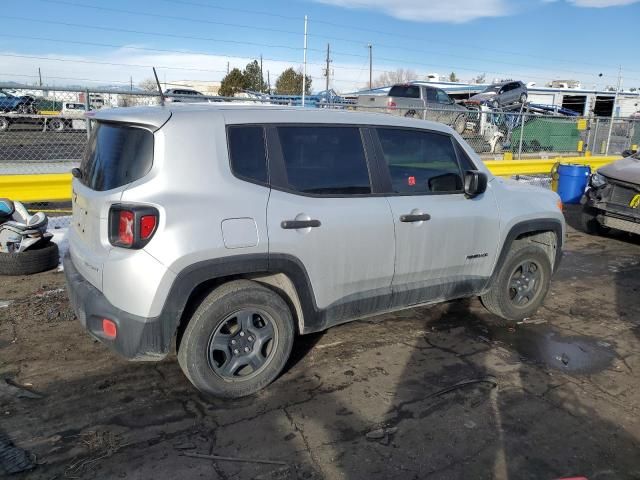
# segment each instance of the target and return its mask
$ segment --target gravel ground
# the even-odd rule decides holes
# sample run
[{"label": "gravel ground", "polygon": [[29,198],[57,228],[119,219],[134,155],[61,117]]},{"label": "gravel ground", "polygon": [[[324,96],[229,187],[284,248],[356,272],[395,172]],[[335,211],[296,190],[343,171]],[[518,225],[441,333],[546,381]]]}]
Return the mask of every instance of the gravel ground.
[{"label": "gravel ground", "polygon": [[[223,401],[199,395],[182,376],[173,355],[161,363],[128,363],[92,340],[75,320],[65,296],[63,274],[54,272],[0,281],[0,347],[0,452],[29,452],[36,468],[11,478],[164,479],[186,478],[227,479],[378,479],[547,479],[583,475],[591,479],[640,479],[640,378],[640,240],[629,236],[591,237],[570,228],[565,257],[542,310],[523,324],[506,323],[488,314],[476,300],[457,301],[429,308],[418,308],[348,324],[299,340],[286,372],[262,393],[239,401]],[[214,460],[189,457],[194,453],[231,457],[237,460]],[[254,460],[273,460],[279,464],[258,463]]]}]

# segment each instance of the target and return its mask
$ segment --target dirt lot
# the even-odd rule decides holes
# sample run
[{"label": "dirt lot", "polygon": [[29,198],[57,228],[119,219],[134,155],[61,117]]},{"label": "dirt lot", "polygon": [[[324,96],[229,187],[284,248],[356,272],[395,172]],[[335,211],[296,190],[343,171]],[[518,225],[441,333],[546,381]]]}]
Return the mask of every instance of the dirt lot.
[{"label": "dirt lot", "polygon": [[[254,478],[405,479],[549,479],[583,474],[591,480],[640,478],[640,296],[640,241],[629,237],[591,238],[570,228],[565,258],[543,309],[525,324],[507,324],[486,313],[477,301],[460,301],[429,308],[420,308],[349,324],[300,340],[285,374],[257,396],[238,401],[222,401],[198,395],[182,375],[173,357],[158,364],[125,362],[88,337],[76,322],[65,297],[62,273],[49,273],[0,283],[0,300],[15,300],[0,310],[0,440],[10,440],[33,454],[38,466],[32,471],[11,476],[17,478],[236,479]],[[194,458],[184,455],[192,453],[281,461],[283,465]],[[43,398],[37,398],[14,385],[26,385]]]}]

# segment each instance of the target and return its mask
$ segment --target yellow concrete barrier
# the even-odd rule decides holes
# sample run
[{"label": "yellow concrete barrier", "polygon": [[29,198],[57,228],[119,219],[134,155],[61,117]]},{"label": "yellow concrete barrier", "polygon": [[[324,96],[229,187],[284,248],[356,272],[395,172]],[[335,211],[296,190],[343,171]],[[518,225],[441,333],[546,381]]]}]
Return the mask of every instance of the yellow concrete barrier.
[{"label": "yellow concrete barrier", "polygon": [[67,201],[71,199],[71,174],[35,174],[33,175],[0,175],[0,197],[4,197],[25,202],[60,201]]},{"label": "yellow concrete barrier", "polygon": [[[0,197],[4,197],[25,202],[67,201],[71,199],[71,174],[36,174],[32,175],[0,175]],[[607,157],[562,157],[546,159],[502,160],[485,161],[486,165],[493,174],[499,176],[506,176],[540,174],[550,174],[554,165],[558,162],[588,165],[594,170],[620,158],[615,156]]]},{"label": "yellow concrete barrier", "polygon": [[599,168],[621,158],[614,156],[607,157],[562,157],[546,159],[528,159],[507,161],[503,160],[499,160],[485,161],[484,163],[494,175],[501,176],[525,175],[538,174],[550,174],[553,167],[557,162],[564,163],[571,163],[591,166],[592,170]]}]

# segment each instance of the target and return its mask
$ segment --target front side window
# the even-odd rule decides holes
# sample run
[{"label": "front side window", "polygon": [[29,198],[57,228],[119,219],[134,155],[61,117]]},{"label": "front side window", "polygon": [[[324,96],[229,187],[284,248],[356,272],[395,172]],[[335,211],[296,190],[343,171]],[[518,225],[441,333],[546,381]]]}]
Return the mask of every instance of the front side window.
[{"label": "front side window", "polygon": [[228,130],[228,140],[230,161],[232,170],[235,175],[253,181],[261,183],[268,183],[267,161],[264,137],[264,132],[262,126],[231,126]]},{"label": "front side window", "polygon": [[402,129],[380,128],[377,131],[384,157],[391,178],[393,193],[405,194],[454,193],[462,191],[463,183],[455,149],[451,139],[448,135],[427,131]]},{"label": "front side window", "polygon": [[282,150],[288,188],[303,193],[311,194],[344,195],[367,194],[371,193],[370,179],[360,131],[358,127],[334,127],[312,126],[304,127],[285,126],[277,128]]},{"label": "front side window", "polygon": [[452,103],[449,96],[442,90],[437,89],[437,99],[438,103],[444,104],[448,104]]}]

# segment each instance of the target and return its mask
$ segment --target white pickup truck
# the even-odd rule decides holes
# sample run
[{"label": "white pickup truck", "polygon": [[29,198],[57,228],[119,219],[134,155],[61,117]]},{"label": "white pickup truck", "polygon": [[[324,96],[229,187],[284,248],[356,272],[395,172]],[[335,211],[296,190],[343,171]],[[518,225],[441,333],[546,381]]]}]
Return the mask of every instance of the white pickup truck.
[{"label": "white pickup truck", "polygon": [[458,104],[443,90],[432,86],[415,84],[398,84],[391,87],[387,95],[359,95],[357,102],[357,109],[366,110],[408,117],[412,117],[444,123],[453,127],[458,133],[462,133],[466,127],[466,114],[468,110],[463,106]]},{"label": "white pickup truck", "polygon": [[16,125],[18,128],[25,125],[41,127],[43,131],[47,131],[60,132],[70,130],[86,130],[86,121],[83,114],[87,111],[84,103],[68,101],[63,101],[61,111],[37,111],[33,113],[29,112],[24,113],[12,112],[0,114],[0,132],[8,131],[12,125]]}]

